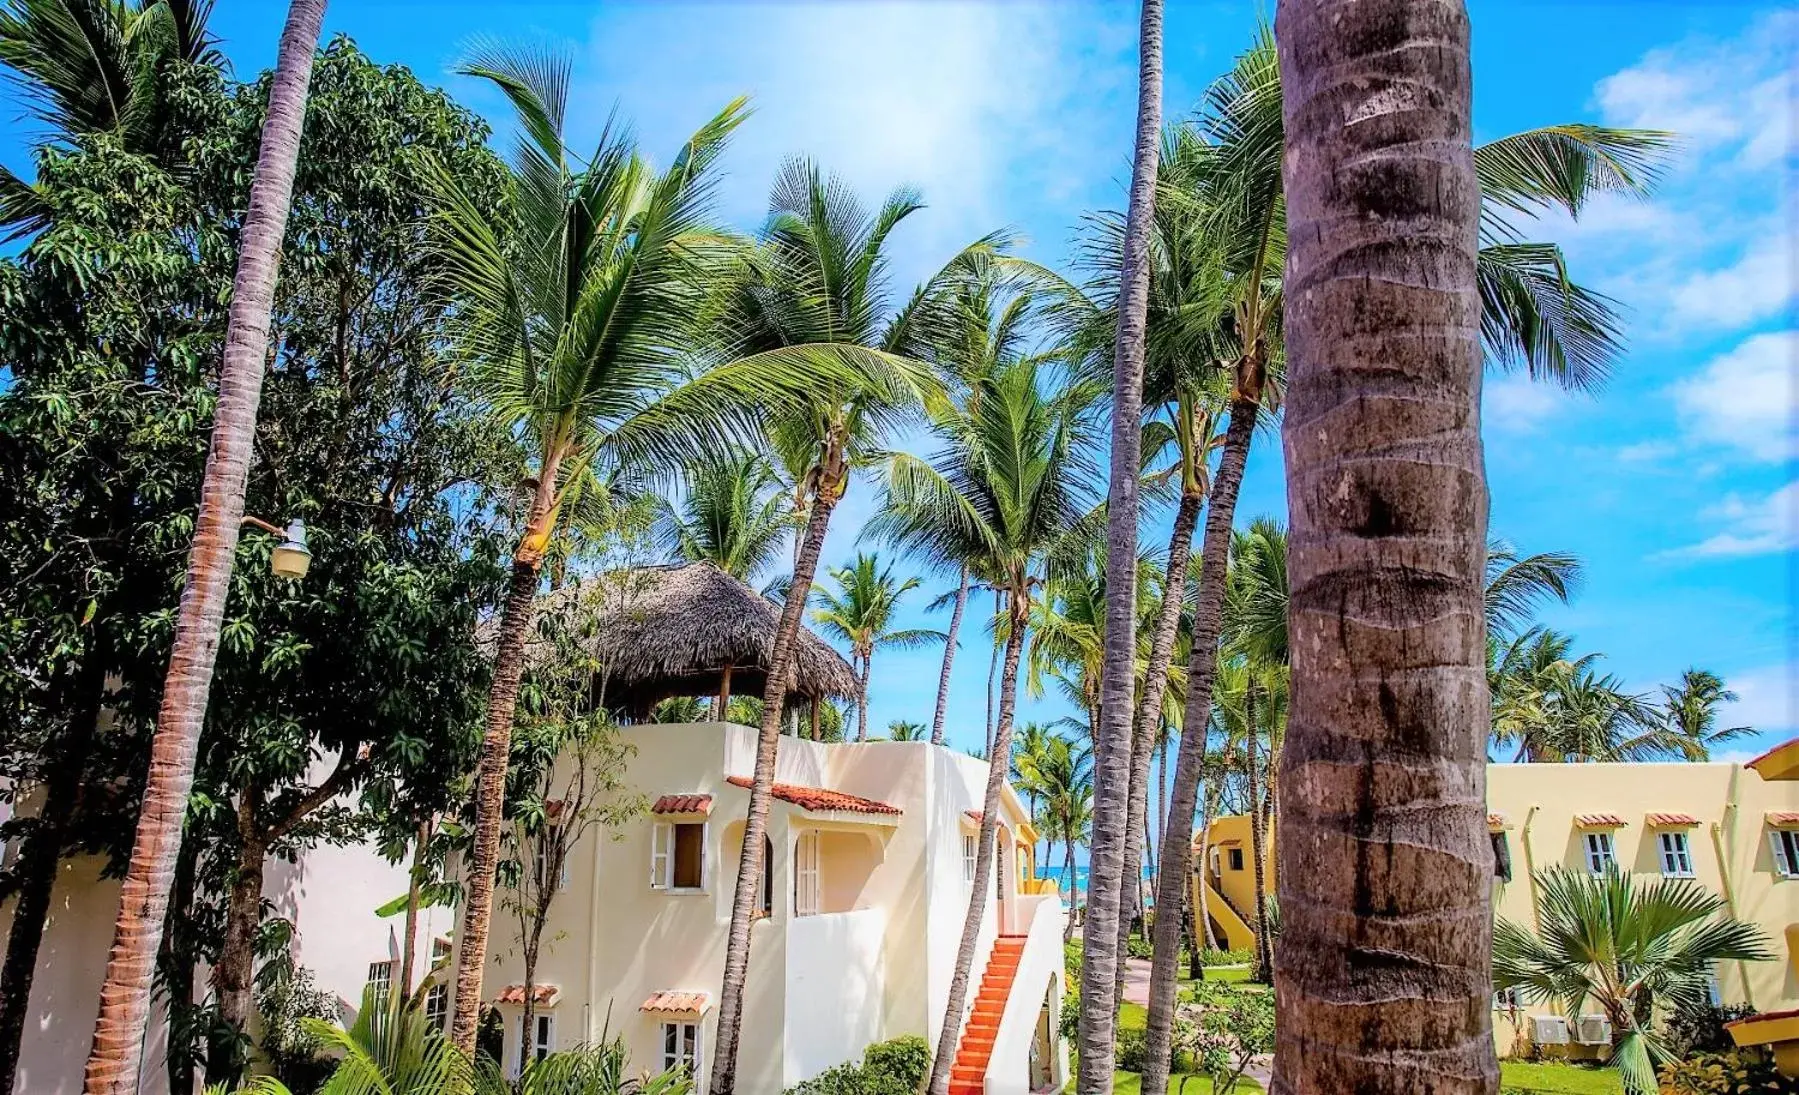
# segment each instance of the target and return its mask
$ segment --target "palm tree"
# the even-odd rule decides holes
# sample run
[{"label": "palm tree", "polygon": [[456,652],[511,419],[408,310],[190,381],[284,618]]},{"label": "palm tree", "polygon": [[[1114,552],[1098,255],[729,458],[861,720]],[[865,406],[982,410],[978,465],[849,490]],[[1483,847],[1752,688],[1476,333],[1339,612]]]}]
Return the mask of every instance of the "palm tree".
[{"label": "palm tree", "polygon": [[1596,671],[1597,653],[1572,658],[1570,638],[1539,626],[1507,642],[1491,644],[1486,674],[1492,699],[1491,736],[1496,747],[1516,746],[1515,762],[1622,762],[1688,756],[1690,741],[1668,725],[1662,712],[1644,698],[1624,691],[1617,677]]},{"label": "palm tree", "polygon": [[965,248],[896,310],[888,309],[886,245],[895,227],[923,206],[915,193],[899,189],[871,216],[841,181],[822,176],[816,166],[802,159],[785,164],[771,193],[771,210],[760,247],[750,255],[724,309],[722,340],[730,352],[776,353],[783,347],[827,346],[860,362],[861,368],[837,381],[814,381],[806,403],[775,417],[767,438],[779,463],[791,478],[797,515],[803,515],[803,533],[796,538],[794,567],[771,655],[725,956],[710,1093],[732,1095],[752,922],[759,903],[765,832],[790,658],[832,513],[844,494],[853,469],[874,460],[892,431],[907,421],[919,404],[936,399],[938,385],[917,355],[941,339],[948,293],[990,262],[1003,243],[989,236]]},{"label": "palm tree", "polygon": [[818,590],[816,596],[821,606],[813,612],[814,622],[849,645],[852,667],[858,668],[857,741],[866,741],[869,691],[873,654],[882,647],[905,649],[944,639],[944,634],[926,629],[892,629],[892,624],[904,595],[920,585],[918,578],[895,579],[891,566],[881,567],[875,555],[859,554],[851,567],[831,568],[830,575],[838,587],[838,591]]},{"label": "palm tree", "polygon": [[1510,542],[1496,538],[1489,540],[1484,580],[1484,607],[1489,634],[1495,636],[1516,635],[1541,603],[1552,600],[1568,603],[1583,581],[1583,568],[1577,556],[1563,552],[1545,552],[1521,557]]},{"label": "palm tree", "polygon": [[1670,1009],[1707,1004],[1712,968],[1721,961],[1772,961],[1776,956],[1760,927],[1725,916],[1725,900],[1688,880],[1664,879],[1641,883],[1628,874],[1611,869],[1601,878],[1556,867],[1537,873],[1541,926],[1538,934],[1502,917],[1493,928],[1493,979],[1495,988],[1520,990],[1532,1001],[1561,1005],[1570,1016],[1581,1015],[1591,1001],[1604,1013],[1612,1028],[1612,1066],[1621,1071],[1627,1092],[1642,1095],[1655,1091],[1655,1067],[1674,1057],[1653,1024]]},{"label": "palm tree", "polygon": [[1155,204],[1162,111],[1162,0],[1142,0],[1140,21],[1139,91],[1132,177],[1128,202],[1113,357],[1112,412],[1105,571],[1107,591],[1095,772],[1096,787],[1083,953],[1078,1086],[1084,1090],[1102,1090],[1111,1083],[1115,1050],[1114,1026],[1121,980],[1117,947],[1124,883],[1135,718],[1138,505],[1140,460],[1139,421],[1142,403],[1150,269],[1149,253]]},{"label": "palm tree", "polygon": [[934,1095],[945,1093],[962,1021],[970,971],[993,876],[996,825],[1009,764],[1018,675],[1033,601],[1051,552],[1082,537],[1094,500],[1091,462],[1093,389],[1080,383],[1048,393],[1040,362],[1028,358],[1010,362],[977,381],[962,406],[939,408],[930,430],[942,447],[929,461],[901,453],[891,458],[883,508],[871,522],[870,535],[909,545],[940,558],[971,560],[1005,594],[1004,643],[997,718],[989,765],[974,881],[930,1081]]},{"label": "palm tree", "polygon": [[1484,819],[1485,619],[1482,595],[1487,499],[1479,433],[1480,295],[1475,266],[1482,197],[1473,162],[1468,19],[1460,2],[1303,0],[1278,9],[1276,38],[1285,86],[1288,384],[1284,433],[1292,533],[1290,614],[1293,691],[1283,784],[1308,788],[1285,802],[1279,839],[1282,936],[1275,955],[1283,1009],[1275,1050],[1275,1090],[1494,1092],[1498,1083],[1487,970],[1492,889]]},{"label": "palm tree", "polygon": [[86,1068],[85,1090],[90,1094],[136,1092],[155,963],[163,933],[238,538],[244,515],[244,489],[251,460],[278,264],[289,209],[313,61],[326,0],[293,0],[282,34],[258,160],[240,241],[240,254],[228,318],[215,421],[189,560],[131,857],[123,882],[114,938],[102,987],[94,1041]]},{"label": "palm tree", "polygon": [[[1046,741],[1041,753],[1032,766],[1033,777],[1027,784],[1042,800],[1045,836],[1048,840],[1046,859],[1053,861],[1056,840],[1064,841],[1063,878],[1069,888],[1068,897],[1072,905],[1075,896],[1075,849],[1087,840],[1092,819],[1093,789],[1091,747],[1060,736],[1051,736]],[[1074,919],[1071,914],[1065,922],[1065,941],[1072,938]]]},{"label": "palm tree", "polygon": [[[1254,47],[1210,91],[1190,139],[1176,143],[1199,162],[1193,194],[1225,248],[1233,292],[1230,414],[1213,483],[1195,605],[1186,725],[1205,724],[1230,520],[1253,428],[1251,408],[1270,402],[1266,394],[1284,364],[1281,308],[1286,294],[1280,274],[1290,232],[1282,165],[1292,111],[1283,112],[1282,75],[1273,35],[1264,30]],[[1496,369],[1519,370],[1569,389],[1591,390],[1601,385],[1623,346],[1611,302],[1571,281],[1557,246],[1527,242],[1516,220],[1556,208],[1577,217],[1590,197],[1605,191],[1642,196],[1653,186],[1672,143],[1668,133],[1562,124],[1520,133],[1485,145],[1473,152],[1480,197],[1476,283],[1480,350]],[[1164,840],[1157,902],[1177,899],[1191,860],[1191,825],[1200,772],[1199,748],[1182,744],[1169,801],[1170,831]],[[1150,1066],[1143,1083],[1146,1095],[1165,1095],[1168,1036],[1173,1017],[1178,934],[1172,925],[1156,939],[1146,1036]],[[1406,0],[1386,0],[1378,10],[1398,11]]]},{"label": "palm tree", "polygon": [[898,742],[911,742],[927,740],[927,729],[924,724],[905,720],[892,720],[888,725],[888,731],[887,740]]},{"label": "palm tree", "polygon": [[778,348],[697,368],[692,360],[723,272],[737,265],[739,248],[706,222],[713,168],[729,136],[746,114],[744,101],[734,101],[693,135],[663,173],[654,172],[621,129],[609,127],[585,165],[563,143],[570,65],[559,56],[488,48],[476,52],[460,71],[493,82],[515,107],[520,137],[512,166],[514,203],[504,215],[476,206],[441,167],[430,172],[440,211],[431,224],[433,244],[441,253],[472,387],[534,452],[535,467],[498,627],[486,727],[477,767],[476,813],[459,948],[453,1039],[465,1053],[473,1052],[497,864],[509,742],[540,567],[570,494],[595,482],[594,467],[656,471],[750,442],[767,413],[793,406],[823,384],[858,385],[868,360],[852,348],[804,345]]},{"label": "palm tree", "polygon": [[1697,761],[1709,760],[1711,748],[1756,733],[1751,725],[1716,729],[1717,705],[1738,700],[1736,693],[1725,688],[1721,678],[1706,669],[1690,668],[1683,673],[1678,686],[1662,685],[1663,699],[1661,705],[1663,720],[1687,759]]},{"label": "palm tree", "polygon": [[678,502],[661,500],[655,532],[660,545],[669,555],[687,562],[705,562],[749,584],[774,563],[792,526],[790,514],[777,491],[777,477],[765,458],[754,453],[730,452],[705,455],[685,470],[686,491]]},{"label": "palm tree", "polygon": [[1009,777],[1025,794],[1033,826],[1039,822],[1039,800],[1045,796],[1044,783],[1044,766],[1049,763],[1056,742],[1062,739],[1047,727],[1034,721],[1025,723],[1017,732],[1013,744]]}]

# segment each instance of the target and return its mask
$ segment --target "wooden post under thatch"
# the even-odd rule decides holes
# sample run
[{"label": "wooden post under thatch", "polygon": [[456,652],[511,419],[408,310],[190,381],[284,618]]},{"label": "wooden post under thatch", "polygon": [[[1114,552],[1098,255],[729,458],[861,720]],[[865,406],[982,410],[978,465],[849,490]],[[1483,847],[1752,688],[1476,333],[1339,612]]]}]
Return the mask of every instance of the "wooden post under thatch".
[{"label": "wooden post under thatch", "polygon": [[727,662],[722,668],[720,688],[713,713],[714,721],[725,721],[731,694],[731,676],[734,664]]},{"label": "wooden post under thatch", "polygon": [[810,711],[811,737],[813,741],[821,741],[821,723],[819,706],[821,697],[815,695],[810,698]]}]

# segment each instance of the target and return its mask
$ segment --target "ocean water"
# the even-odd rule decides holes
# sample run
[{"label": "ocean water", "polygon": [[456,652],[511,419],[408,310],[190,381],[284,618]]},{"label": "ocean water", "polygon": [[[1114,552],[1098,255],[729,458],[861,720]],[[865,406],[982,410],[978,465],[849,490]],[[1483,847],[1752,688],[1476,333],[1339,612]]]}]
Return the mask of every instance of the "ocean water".
[{"label": "ocean water", "polygon": [[[1068,893],[1067,872],[1060,867],[1039,866],[1038,877],[1055,879],[1064,893]],[[1085,894],[1088,888],[1088,866],[1078,864],[1074,869],[1075,893]],[[1152,877],[1154,872],[1147,864],[1142,871],[1142,876],[1147,883]],[[1154,894],[1152,890],[1146,894],[1147,903],[1154,904]]]}]

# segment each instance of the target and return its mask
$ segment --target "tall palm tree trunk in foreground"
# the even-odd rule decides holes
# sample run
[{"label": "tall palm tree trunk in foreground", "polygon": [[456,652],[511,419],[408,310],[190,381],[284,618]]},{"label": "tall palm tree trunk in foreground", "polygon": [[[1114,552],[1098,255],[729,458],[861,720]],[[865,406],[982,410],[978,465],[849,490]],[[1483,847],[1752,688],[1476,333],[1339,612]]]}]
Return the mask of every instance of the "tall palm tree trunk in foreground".
[{"label": "tall palm tree trunk in foreground", "polygon": [[995,883],[996,832],[1003,790],[1009,766],[1005,760],[1010,754],[1018,672],[1028,618],[1029,597],[1023,589],[1015,589],[1010,599],[1009,625],[1004,651],[998,712],[977,846],[976,866],[963,930],[927,1088],[928,1095],[947,1095],[951,1069],[956,1055],[980,930],[987,906],[990,887]]},{"label": "tall palm tree trunk in foreground", "polygon": [[510,581],[497,632],[485,730],[476,766],[474,830],[464,885],[464,909],[458,940],[451,1041],[472,1061],[476,1048],[488,937],[490,933],[495,879],[502,852],[502,823],[511,734],[540,577],[540,566],[554,523],[554,498],[564,449],[553,439],[548,439],[525,529],[513,560]]},{"label": "tall palm tree trunk in foreground", "polygon": [[1132,180],[1128,203],[1113,358],[1112,429],[1107,524],[1105,633],[1094,769],[1094,798],[1087,912],[1084,922],[1079,1047],[1079,1091],[1110,1091],[1114,1057],[1115,1003],[1119,986],[1118,935],[1125,861],[1131,856],[1127,838],[1131,798],[1136,637],[1136,565],[1140,426],[1150,270],[1149,257],[1161,130],[1162,68],[1162,1],[1143,0],[1140,18],[1139,94]]},{"label": "tall palm tree trunk in foreground", "polygon": [[314,55],[326,0],[292,0],[281,40],[258,160],[241,237],[240,252],[228,322],[214,426],[185,582],[177,616],[170,665],[152,744],[148,774],[130,864],[122,884],[119,914],[101,993],[94,1040],[84,1076],[87,1095],[136,1093],[156,955],[160,946],[239,534],[244,512],[244,491],[251,460],[280,252],[289,209]]},{"label": "tall palm tree trunk in foreground", "polygon": [[1277,1035],[1273,1092],[1491,1094],[1499,1081],[1490,1030],[1491,858],[1485,827],[1485,747],[1489,724],[1482,589],[1488,499],[1479,430],[1481,348],[1476,256],[1479,201],[1471,148],[1469,22],[1461,0],[1295,0],[1279,7],[1276,33],[1284,88],[1289,245],[1286,273],[1289,380],[1284,435],[1290,515],[1292,702],[1280,781],[1286,792],[1279,833],[1282,938],[1276,949]]},{"label": "tall palm tree trunk in foreground", "polygon": [[[1258,412],[1260,392],[1239,392],[1233,399],[1207,512],[1193,622],[1183,727],[1167,809],[1167,824],[1157,871],[1156,905],[1175,909],[1191,870],[1193,820],[1204,763],[1206,731],[1210,721],[1232,522]],[[1152,929],[1153,948],[1146,1034],[1146,1063],[1141,1085],[1145,1095],[1166,1095],[1181,937],[1178,918],[1158,918]]]},{"label": "tall palm tree trunk in foreground", "polygon": [[[1126,908],[1141,904],[1143,854],[1141,849],[1148,834],[1148,777],[1162,709],[1162,702],[1184,601],[1193,535],[1202,503],[1202,495],[1184,490],[1176,513],[1168,551],[1163,594],[1135,718],[1132,741],[1131,796],[1126,835],[1126,853],[1122,875]],[[1121,982],[1128,952],[1129,922],[1121,915],[1117,933],[1117,979]],[[1159,819],[1166,823],[1166,801],[1159,801]],[[1165,839],[1165,824],[1157,825],[1158,839]],[[1159,795],[1166,794],[1166,779],[1159,779]],[[1165,768],[1167,752],[1159,752]]]},{"label": "tall palm tree trunk in foreground", "polygon": [[969,572],[964,568],[961,574],[947,635],[933,719],[931,742],[938,746],[944,742],[947,701],[953,663],[960,627],[967,603],[970,580]]},{"label": "tall palm tree trunk in foreground", "polygon": [[1265,856],[1266,834],[1260,808],[1258,761],[1258,731],[1256,725],[1256,688],[1253,666],[1248,673],[1244,701],[1246,756],[1246,787],[1251,823],[1251,852],[1254,901],[1252,906],[1255,954],[1252,970],[1254,980],[1272,984],[1272,945],[1267,932],[1267,908]]},{"label": "tall palm tree trunk in foreground", "polygon": [[745,828],[736,881],[719,1004],[712,1075],[706,1090],[713,1095],[729,1095],[733,1093],[753,914],[759,906],[762,873],[770,866],[763,861],[764,839],[775,771],[779,731],[793,650],[828,527],[830,514],[842,496],[848,470],[839,459],[828,459],[827,470],[813,498],[770,658]]}]

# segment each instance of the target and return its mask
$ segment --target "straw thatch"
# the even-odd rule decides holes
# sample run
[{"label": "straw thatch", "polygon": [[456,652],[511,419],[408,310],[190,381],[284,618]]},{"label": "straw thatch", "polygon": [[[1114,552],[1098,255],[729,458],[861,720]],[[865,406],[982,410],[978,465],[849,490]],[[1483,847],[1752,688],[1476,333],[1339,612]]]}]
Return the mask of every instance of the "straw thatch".
[{"label": "straw thatch", "polygon": [[[557,591],[539,600],[539,613],[578,613],[583,647],[603,665],[604,705],[633,716],[643,716],[659,701],[671,697],[718,695],[728,665],[732,695],[763,696],[767,669],[781,609],[737,579],[706,563],[635,568]],[[802,625],[795,654],[790,692],[807,701],[827,697],[853,699],[858,683],[850,664],[834,649]]]}]

